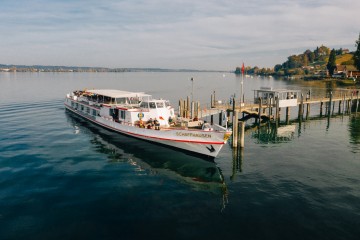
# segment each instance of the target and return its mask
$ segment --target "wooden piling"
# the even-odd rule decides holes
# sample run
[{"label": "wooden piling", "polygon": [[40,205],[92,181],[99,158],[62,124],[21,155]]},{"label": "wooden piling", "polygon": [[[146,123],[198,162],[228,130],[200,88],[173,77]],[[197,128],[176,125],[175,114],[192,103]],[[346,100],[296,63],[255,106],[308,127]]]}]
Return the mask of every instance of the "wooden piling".
[{"label": "wooden piling", "polygon": [[310,111],[310,103],[307,103],[306,116],[307,121],[309,119]]},{"label": "wooden piling", "polygon": [[191,105],[189,96],[188,95],[186,102],[186,118],[190,118],[191,117],[190,114],[190,107]]},{"label": "wooden piling", "polygon": [[216,104],[216,100],[215,91],[213,91],[213,105],[215,108]]},{"label": "wooden piling", "polygon": [[286,107],[286,124],[289,124],[290,116],[290,107]]},{"label": "wooden piling", "polygon": [[301,94],[301,97],[299,107],[298,117],[299,119],[303,117],[303,105],[304,107],[303,98],[303,94]]},{"label": "wooden piling", "polygon": [[268,113],[270,120],[271,118],[271,99],[270,97],[267,101],[268,107]]},{"label": "wooden piling", "polygon": [[320,117],[322,117],[323,101],[321,101],[320,104]]},{"label": "wooden piling", "polygon": [[331,115],[331,111],[332,97],[333,93],[332,95],[332,91],[330,91],[330,97],[328,107],[328,115],[330,116]]},{"label": "wooden piling", "polygon": [[278,95],[275,99],[276,103],[276,118],[275,116],[276,124],[280,123],[279,122],[280,115],[279,112],[279,98]]},{"label": "wooden piling", "polygon": [[262,107],[262,99],[260,96],[259,101],[258,115],[259,123],[261,122]]},{"label": "wooden piling", "polygon": [[201,111],[199,110],[201,109],[200,106],[200,101],[197,101],[196,106],[196,115],[199,119],[200,115],[199,117]]},{"label": "wooden piling", "polygon": [[178,114],[179,112],[179,117],[182,117],[182,112],[183,108],[182,105],[182,101],[180,98],[179,103],[179,105],[178,110],[179,108]]},{"label": "wooden piling", "polygon": [[244,144],[245,128],[245,122],[241,121],[239,121],[239,142],[240,148],[244,148]]},{"label": "wooden piling", "polygon": [[193,119],[194,119],[195,115],[195,102],[192,101],[191,103],[190,114],[190,118]]},{"label": "wooden piling", "polygon": [[228,110],[226,111],[227,117],[227,126],[229,124],[230,118],[230,110]]},{"label": "wooden piling", "polygon": [[232,133],[233,139],[232,143],[233,147],[237,147],[238,139],[238,112],[235,110],[233,113],[233,124],[232,128],[233,132]]}]

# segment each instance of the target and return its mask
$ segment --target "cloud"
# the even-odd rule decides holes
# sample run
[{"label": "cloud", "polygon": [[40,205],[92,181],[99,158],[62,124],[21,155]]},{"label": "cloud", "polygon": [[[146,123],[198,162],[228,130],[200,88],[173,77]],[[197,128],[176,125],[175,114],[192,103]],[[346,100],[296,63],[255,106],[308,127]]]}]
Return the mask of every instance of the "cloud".
[{"label": "cloud", "polygon": [[330,0],[326,1],[300,0],[277,1],[273,0],[236,1],[232,0],[219,1],[159,0],[150,1],[138,0],[108,1],[70,1],[38,0],[36,1],[9,1],[2,5],[3,10],[0,16],[1,25],[0,30],[5,34],[0,40],[0,63],[94,66],[123,67],[153,67],[176,68],[215,69],[231,70],[244,61],[254,65],[271,67],[286,60],[289,51],[304,51],[308,48],[312,49],[322,44],[332,47],[352,47],[360,31],[353,22],[360,5],[358,0]]}]

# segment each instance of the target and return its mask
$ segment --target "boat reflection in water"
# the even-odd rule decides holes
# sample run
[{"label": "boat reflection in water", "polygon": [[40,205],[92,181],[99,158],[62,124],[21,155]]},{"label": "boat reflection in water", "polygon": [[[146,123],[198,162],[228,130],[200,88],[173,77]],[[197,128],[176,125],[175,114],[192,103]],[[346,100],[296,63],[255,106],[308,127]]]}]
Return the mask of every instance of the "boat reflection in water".
[{"label": "boat reflection in water", "polygon": [[156,145],[133,138],[110,132],[86,121],[69,112],[65,112],[68,120],[75,130],[75,133],[84,134],[88,134],[92,136],[91,142],[95,147],[96,151],[108,155],[109,161],[113,163],[118,162],[128,163],[137,166],[143,170],[148,170],[152,174],[161,174],[185,183],[190,184],[193,189],[203,191],[208,191],[225,196],[227,191],[224,179],[220,169],[216,165],[214,161],[209,159],[206,160],[199,157],[189,155],[188,153],[174,150],[160,145]]},{"label": "boat reflection in water", "polygon": [[275,143],[288,142],[293,140],[294,139],[295,131],[295,125],[289,125],[277,127],[276,124],[270,124],[270,123],[263,126],[256,126],[256,128],[251,130],[252,132],[252,137],[258,139],[260,144],[261,143]]}]

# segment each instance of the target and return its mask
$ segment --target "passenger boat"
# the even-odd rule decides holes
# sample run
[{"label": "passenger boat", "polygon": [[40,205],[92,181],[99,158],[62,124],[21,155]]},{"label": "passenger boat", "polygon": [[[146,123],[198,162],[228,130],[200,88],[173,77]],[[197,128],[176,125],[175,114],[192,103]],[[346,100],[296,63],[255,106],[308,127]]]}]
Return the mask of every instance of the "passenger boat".
[{"label": "passenger boat", "polygon": [[223,146],[231,135],[231,131],[217,124],[211,125],[203,121],[195,119],[191,120],[176,117],[174,109],[167,100],[159,99],[153,99],[151,95],[146,94],[142,92],[132,92],[116,90],[99,89],[93,90],[79,90],[67,94],[65,101],[65,107],[70,111],[92,122],[110,130],[123,134],[155,143],[161,144],[210,157],[215,158],[218,154]]}]

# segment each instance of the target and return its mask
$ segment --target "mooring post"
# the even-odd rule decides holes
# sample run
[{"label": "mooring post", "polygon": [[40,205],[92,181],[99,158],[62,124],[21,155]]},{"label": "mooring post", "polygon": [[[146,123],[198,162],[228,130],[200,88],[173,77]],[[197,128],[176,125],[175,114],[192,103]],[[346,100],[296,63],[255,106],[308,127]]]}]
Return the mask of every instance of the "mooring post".
[{"label": "mooring post", "polygon": [[258,113],[259,125],[261,121],[262,107],[262,99],[263,98],[259,97],[259,104]]},{"label": "mooring post", "polygon": [[228,108],[226,112],[227,116],[227,120],[226,118],[227,124],[228,125],[229,125],[230,117],[230,111]]},{"label": "mooring post", "polygon": [[215,90],[214,92],[213,90],[213,96],[212,101],[213,99],[212,106],[215,107],[216,103]]},{"label": "mooring post", "polygon": [[268,104],[268,111],[269,119],[271,119],[271,98],[269,98],[267,102]]},{"label": "mooring post", "polygon": [[190,100],[189,96],[187,96],[186,105],[186,118],[190,118]]},{"label": "mooring post", "polygon": [[338,114],[342,113],[341,112],[341,106],[342,100],[339,100],[338,110]]},{"label": "mooring post", "polygon": [[278,124],[280,116],[279,111],[279,96],[276,96],[275,101],[276,99],[276,124]]},{"label": "mooring post", "polygon": [[193,100],[191,103],[191,112],[190,116],[192,116],[189,118],[194,119],[195,115],[195,103]]},{"label": "mooring post", "polygon": [[330,91],[329,101],[328,110],[328,115],[330,116],[331,115],[331,111],[332,97],[332,91]]},{"label": "mooring post", "polygon": [[232,135],[233,139],[232,144],[233,147],[237,147],[238,137],[238,128],[237,130],[238,124],[238,118],[236,110],[236,104],[235,97],[231,99],[233,104],[232,109]]},{"label": "mooring post", "polygon": [[245,128],[245,122],[243,121],[239,121],[239,142],[240,148],[244,148],[244,144]]},{"label": "mooring post", "polygon": [[345,113],[345,104],[346,94],[344,94],[343,101],[343,107],[342,105],[343,109],[343,113]]},{"label": "mooring post", "polygon": [[309,119],[310,111],[310,103],[307,103],[306,117],[307,121]]},{"label": "mooring post", "polygon": [[321,101],[320,104],[320,117],[322,117],[323,101]]},{"label": "mooring post", "polygon": [[290,116],[290,107],[286,107],[286,124],[288,125],[289,124]]},{"label": "mooring post", "polygon": [[356,113],[357,113],[359,101],[359,91],[357,91],[356,105],[356,111],[355,109]]},{"label": "mooring post", "polygon": [[200,111],[201,113],[200,108],[201,110],[200,105],[200,101],[197,101],[196,106],[196,114],[199,119]]},{"label": "mooring post", "polygon": [[186,114],[187,110],[186,100],[183,100],[183,117],[186,118]]},{"label": "mooring post", "polygon": [[303,94],[301,94],[299,108],[298,113],[298,117],[299,119],[302,118],[303,114]]},{"label": "mooring post", "polygon": [[178,107],[179,111],[178,109],[179,117],[182,117],[182,108],[183,110],[182,103],[182,99],[180,99],[179,102],[179,109]]},{"label": "mooring post", "polygon": [[233,131],[232,133],[233,137],[233,141],[232,143],[233,147],[237,147],[238,139],[238,112],[235,110],[233,113],[233,127],[232,125],[233,129],[232,129]]}]

